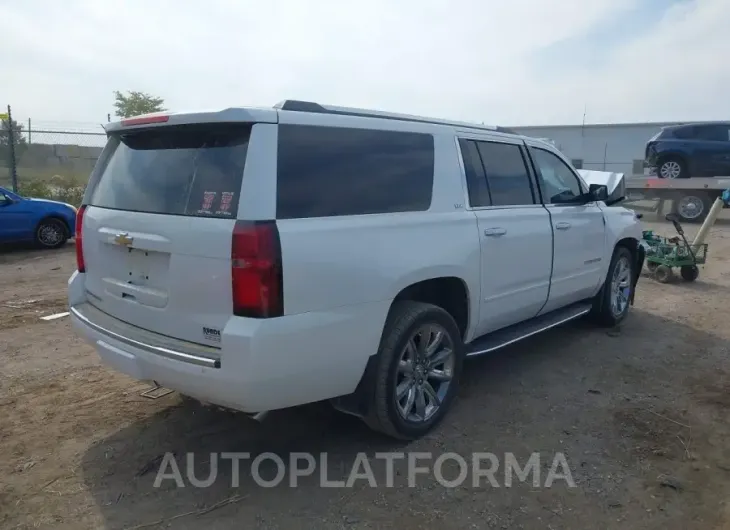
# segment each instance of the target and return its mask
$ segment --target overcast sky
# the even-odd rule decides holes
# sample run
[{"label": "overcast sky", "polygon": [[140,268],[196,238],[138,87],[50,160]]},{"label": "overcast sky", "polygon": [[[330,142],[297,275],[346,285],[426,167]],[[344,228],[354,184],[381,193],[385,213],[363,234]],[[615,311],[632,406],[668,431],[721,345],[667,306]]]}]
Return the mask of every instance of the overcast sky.
[{"label": "overcast sky", "polygon": [[16,118],[38,121],[101,122],[112,109],[112,90],[140,90],[164,97],[168,108],[179,110],[247,105],[268,106],[287,98],[505,125],[580,123],[587,107],[587,123],[642,121],[730,119],[730,0],[196,0],[0,0],[0,66],[0,105],[12,104]]}]

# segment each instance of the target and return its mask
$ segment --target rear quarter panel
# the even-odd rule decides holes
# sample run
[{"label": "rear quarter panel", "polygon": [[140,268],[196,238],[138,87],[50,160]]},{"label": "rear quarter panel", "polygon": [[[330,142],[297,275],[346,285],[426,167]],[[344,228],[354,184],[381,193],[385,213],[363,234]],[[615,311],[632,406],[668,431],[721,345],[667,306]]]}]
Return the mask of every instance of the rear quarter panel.
[{"label": "rear quarter panel", "polygon": [[284,305],[287,314],[324,310],[336,307],[393,299],[404,288],[419,281],[446,276],[460,277],[469,285],[478,285],[478,271],[479,249],[475,218],[469,212],[435,214],[414,213],[278,221],[282,248],[284,276]]},{"label": "rear quarter panel", "polygon": [[650,157],[653,164],[659,164],[662,158],[669,156],[675,156],[680,158],[688,164],[690,171],[694,171],[700,169],[704,165],[703,161],[698,159],[701,155],[702,141],[672,140],[659,140],[653,147],[653,152]]}]

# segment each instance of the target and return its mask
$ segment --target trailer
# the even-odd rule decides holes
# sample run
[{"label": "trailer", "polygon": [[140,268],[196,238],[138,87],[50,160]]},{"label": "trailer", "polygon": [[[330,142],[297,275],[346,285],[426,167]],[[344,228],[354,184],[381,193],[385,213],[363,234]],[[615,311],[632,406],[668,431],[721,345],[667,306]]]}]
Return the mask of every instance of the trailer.
[{"label": "trailer", "polygon": [[671,213],[676,213],[682,222],[693,223],[702,222],[706,217],[715,200],[722,195],[723,191],[730,188],[730,177],[714,177],[675,179],[668,179],[638,175],[625,179],[626,195],[625,203],[633,203],[639,201],[654,201],[655,205],[646,209],[657,212],[658,215],[663,215],[666,201],[671,203]]}]

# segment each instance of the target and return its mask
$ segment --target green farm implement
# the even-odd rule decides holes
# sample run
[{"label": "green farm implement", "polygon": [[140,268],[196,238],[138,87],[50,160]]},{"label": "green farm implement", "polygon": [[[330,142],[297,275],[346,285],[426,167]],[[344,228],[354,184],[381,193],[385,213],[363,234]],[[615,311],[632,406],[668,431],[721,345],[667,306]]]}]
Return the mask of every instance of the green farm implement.
[{"label": "green farm implement", "polygon": [[666,219],[672,222],[679,236],[669,238],[656,235],[651,231],[643,231],[643,241],[646,252],[646,259],[647,267],[653,274],[656,280],[662,283],[670,282],[674,274],[674,269],[679,269],[682,278],[686,281],[695,281],[699,274],[698,265],[704,264],[707,257],[708,247],[707,243],[689,244],[676,214],[667,214]]}]

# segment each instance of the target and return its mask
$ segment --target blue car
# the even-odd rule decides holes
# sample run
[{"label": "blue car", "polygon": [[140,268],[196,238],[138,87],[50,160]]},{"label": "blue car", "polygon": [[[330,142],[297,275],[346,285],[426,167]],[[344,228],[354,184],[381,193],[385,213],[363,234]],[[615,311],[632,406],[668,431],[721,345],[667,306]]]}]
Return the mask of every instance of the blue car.
[{"label": "blue car", "polygon": [[730,175],[730,122],[707,122],[664,127],[660,132],[650,139],[645,148],[645,165],[660,178],[674,179],[679,178],[725,176]]},{"label": "blue car", "polygon": [[65,244],[68,239],[74,236],[77,209],[71,205],[51,200],[27,198],[0,187],[0,243],[33,242],[44,248],[58,248]]}]

